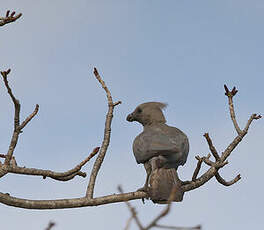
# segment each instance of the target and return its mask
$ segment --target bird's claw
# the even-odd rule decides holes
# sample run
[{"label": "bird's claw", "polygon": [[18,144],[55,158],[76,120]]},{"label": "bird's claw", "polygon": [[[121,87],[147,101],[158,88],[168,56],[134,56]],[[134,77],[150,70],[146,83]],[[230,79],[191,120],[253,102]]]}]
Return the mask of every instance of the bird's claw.
[{"label": "bird's claw", "polygon": [[[145,186],[136,190],[139,191],[147,193],[149,197],[149,192],[150,188],[147,186]],[[143,204],[145,204],[145,200],[143,197],[142,200]],[[147,197],[147,199],[148,199],[148,198]]]},{"label": "bird's claw", "polygon": [[145,186],[136,190],[139,191],[147,193],[149,192],[149,187],[147,186]]}]

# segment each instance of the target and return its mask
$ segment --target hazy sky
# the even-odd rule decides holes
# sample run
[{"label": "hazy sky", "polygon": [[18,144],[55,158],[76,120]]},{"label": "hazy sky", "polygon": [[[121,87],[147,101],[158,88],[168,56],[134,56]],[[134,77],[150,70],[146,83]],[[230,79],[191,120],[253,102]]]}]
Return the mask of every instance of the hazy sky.
[{"label": "hazy sky", "polygon": [[[170,104],[165,112],[168,123],[181,129],[188,135],[190,142],[190,153],[186,165],[178,170],[182,179],[190,179],[196,164],[195,155],[207,155],[209,150],[202,135],[206,132],[210,133],[219,152],[223,151],[236,135],[229,117],[227,99],[224,95],[223,85],[236,86],[239,91],[234,100],[238,120],[243,128],[251,113],[263,113],[263,81],[264,2],[260,0],[133,0],[55,0],[51,1],[31,0],[0,0],[0,15],[4,15],[8,9],[23,13],[23,17],[16,22],[0,28],[0,70],[11,68],[10,83],[22,106],[22,115],[26,116],[33,110],[36,103],[40,105],[39,114],[25,129],[16,148],[15,155],[19,165],[61,171],[72,168],[87,156],[93,148],[101,145],[107,105],[106,95],[92,74],[93,66],[97,67],[110,90],[115,101],[120,100],[124,102],[115,109],[111,143],[97,180],[95,191],[96,196],[117,193],[117,185],[121,184],[126,192],[134,191],[144,184],[145,172],[143,166],[136,164],[132,151],[132,140],[142,129],[139,124],[126,122],[125,118],[138,104],[149,101],[160,101]],[[230,181],[240,172],[243,179],[231,187],[225,187],[212,180],[197,190],[186,193],[183,202],[174,204],[172,212],[162,222],[170,225],[189,226],[202,224],[204,230],[238,229],[242,230],[259,229],[263,226],[263,198],[264,188],[262,180],[263,162],[263,119],[254,122],[244,140],[231,155],[228,166],[221,170],[223,177]],[[26,210],[0,205],[1,229],[44,229],[49,221],[53,220],[57,223],[56,230],[86,229],[123,229],[130,214],[123,203],[94,207],[63,210]],[[59,182],[38,177],[7,175],[0,180],[0,191],[9,193],[14,196],[31,199],[47,199],[79,197],[84,195],[88,178],[76,178],[69,182]],[[0,105],[2,109],[0,116],[0,153],[6,153],[12,131],[13,106],[4,86],[0,84]],[[141,220],[147,225],[164,206],[154,205],[151,201],[143,205],[140,199],[131,203],[137,208]],[[82,169],[89,173],[94,159]],[[138,229],[133,223],[131,229]]]}]

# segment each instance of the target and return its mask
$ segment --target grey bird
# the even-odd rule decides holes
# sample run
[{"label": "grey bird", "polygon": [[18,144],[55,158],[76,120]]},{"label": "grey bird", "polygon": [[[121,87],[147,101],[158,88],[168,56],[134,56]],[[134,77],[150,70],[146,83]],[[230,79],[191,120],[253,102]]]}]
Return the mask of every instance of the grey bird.
[{"label": "grey bird", "polygon": [[[132,113],[127,116],[127,121],[131,122],[136,121],[143,125],[143,132],[136,137],[133,143],[133,152],[138,164],[143,163],[147,174],[145,183],[143,188],[138,189],[149,193],[152,200],[156,203],[166,203],[168,199],[173,186],[178,186],[180,190],[180,180],[178,179],[177,170],[180,165],[184,165],[187,159],[189,148],[189,142],[187,137],[180,129],[166,125],[166,120],[162,111],[166,106],[166,104],[158,102],[149,102],[138,105]],[[178,197],[176,197],[174,201],[182,201],[183,193],[179,192]]]}]

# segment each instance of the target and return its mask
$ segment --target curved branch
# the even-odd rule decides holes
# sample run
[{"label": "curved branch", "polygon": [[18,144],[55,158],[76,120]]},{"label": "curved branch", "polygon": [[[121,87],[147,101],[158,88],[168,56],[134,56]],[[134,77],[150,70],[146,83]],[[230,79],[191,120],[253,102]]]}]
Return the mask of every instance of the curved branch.
[{"label": "curved branch", "polygon": [[10,173],[21,174],[28,175],[39,176],[43,176],[44,180],[47,177],[49,177],[56,180],[65,181],[69,180],[73,178],[77,175],[84,177],[86,177],[86,173],[80,172],[81,168],[94,156],[96,155],[99,150],[99,147],[96,147],[88,157],[75,167],[72,169],[65,172],[59,173],[61,172],[56,172],[49,170],[38,169],[34,168],[30,168],[14,166],[7,166],[6,168],[9,174]]},{"label": "curved branch", "polygon": [[223,179],[218,172],[217,172],[215,176],[218,182],[225,186],[230,186],[232,185],[241,179],[240,173],[239,175],[238,175],[232,180],[228,182]]}]

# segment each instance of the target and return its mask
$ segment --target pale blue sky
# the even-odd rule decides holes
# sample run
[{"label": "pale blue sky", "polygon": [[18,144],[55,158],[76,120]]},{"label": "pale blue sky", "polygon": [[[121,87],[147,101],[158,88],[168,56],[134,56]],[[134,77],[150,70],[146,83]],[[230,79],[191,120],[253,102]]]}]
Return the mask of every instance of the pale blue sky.
[{"label": "pale blue sky", "polygon": [[[133,139],[142,129],[138,124],[125,122],[126,115],[142,102],[151,101],[160,101],[170,104],[165,112],[168,123],[182,129],[189,137],[191,146],[188,160],[185,166],[179,169],[180,178],[190,179],[196,163],[194,156],[198,154],[205,155],[209,152],[203,136],[204,132],[210,133],[220,153],[230,143],[235,134],[228,112],[227,100],[224,95],[223,85],[236,86],[239,91],[234,100],[238,119],[241,125],[245,124],[251,113],[263,113],[263,81],[264,2],[260,0],[188,0],[133,0],[86,0],[66,1],[0,0],[0,14],[4,15],[7,9],[23,12],[23,17],[16,22],[0,28],[0,70],[11,68],[10,83],[16,95],[21,100],[23,116],[29,114],[37,102],[40,106],[39,114],[25,129],[20,139],[15,153],[18,163],[22,166],[44,168],[56,170],[66,170],[74,166],[86,157],[88,153],[102,142],[104,122],[107,107],[105,94],[92,74],[93,66],[97,67],[112,93],[114,100],[122,100],[122,104],[116,108],[113,122],[111,144],[97,180],[95,194],[99,196],[117,192],[117,185],[122,184],[125,191],[133,191],[143,185],[145,174],[142,165],[137,165],[133,156],[131,147]],[[263,119],[253,123],[248,134],[229,159],[230,164],[222,170],[222,175],[227,179],[231,179],[241,172],[242,180],[230,187],[224,187],[212,180],[201,188],[185,194],[184,202],[173,204],[173,210],[163,223],[185,226],[202,224],[204,230],[237,229],[244,230],[260,228],[263,224],[263,183],[261,179],[264,158],[262,144],[264,138],[263,129]],[[1,219],[1,229],[43,229],[51,219],[57,222],[56,230],[87,229],[123,229],[130,215],[124,203],[95,207],[90,207],[78,209],[43,211],[19,209],[0,205]],[[76,178],[70,182],[56,182],[49,179],[12,175],[8,175],[0,180],[0,191],[9,193],[14,196],[33,199],[70,198],[84,195],[87,184],[87,179]],[[0,152],[3,153],[7,150],[12,130],[13,107],[2,83],[0,89],[0,103],[2,110],[0,117]],[[163,207],[148,202],[144,205],[139,201],[132,201],[144,223],[148,223]],[[83,169],[90,172],[93,161]],[[133,224],[132,230],[137,229]]]}]

